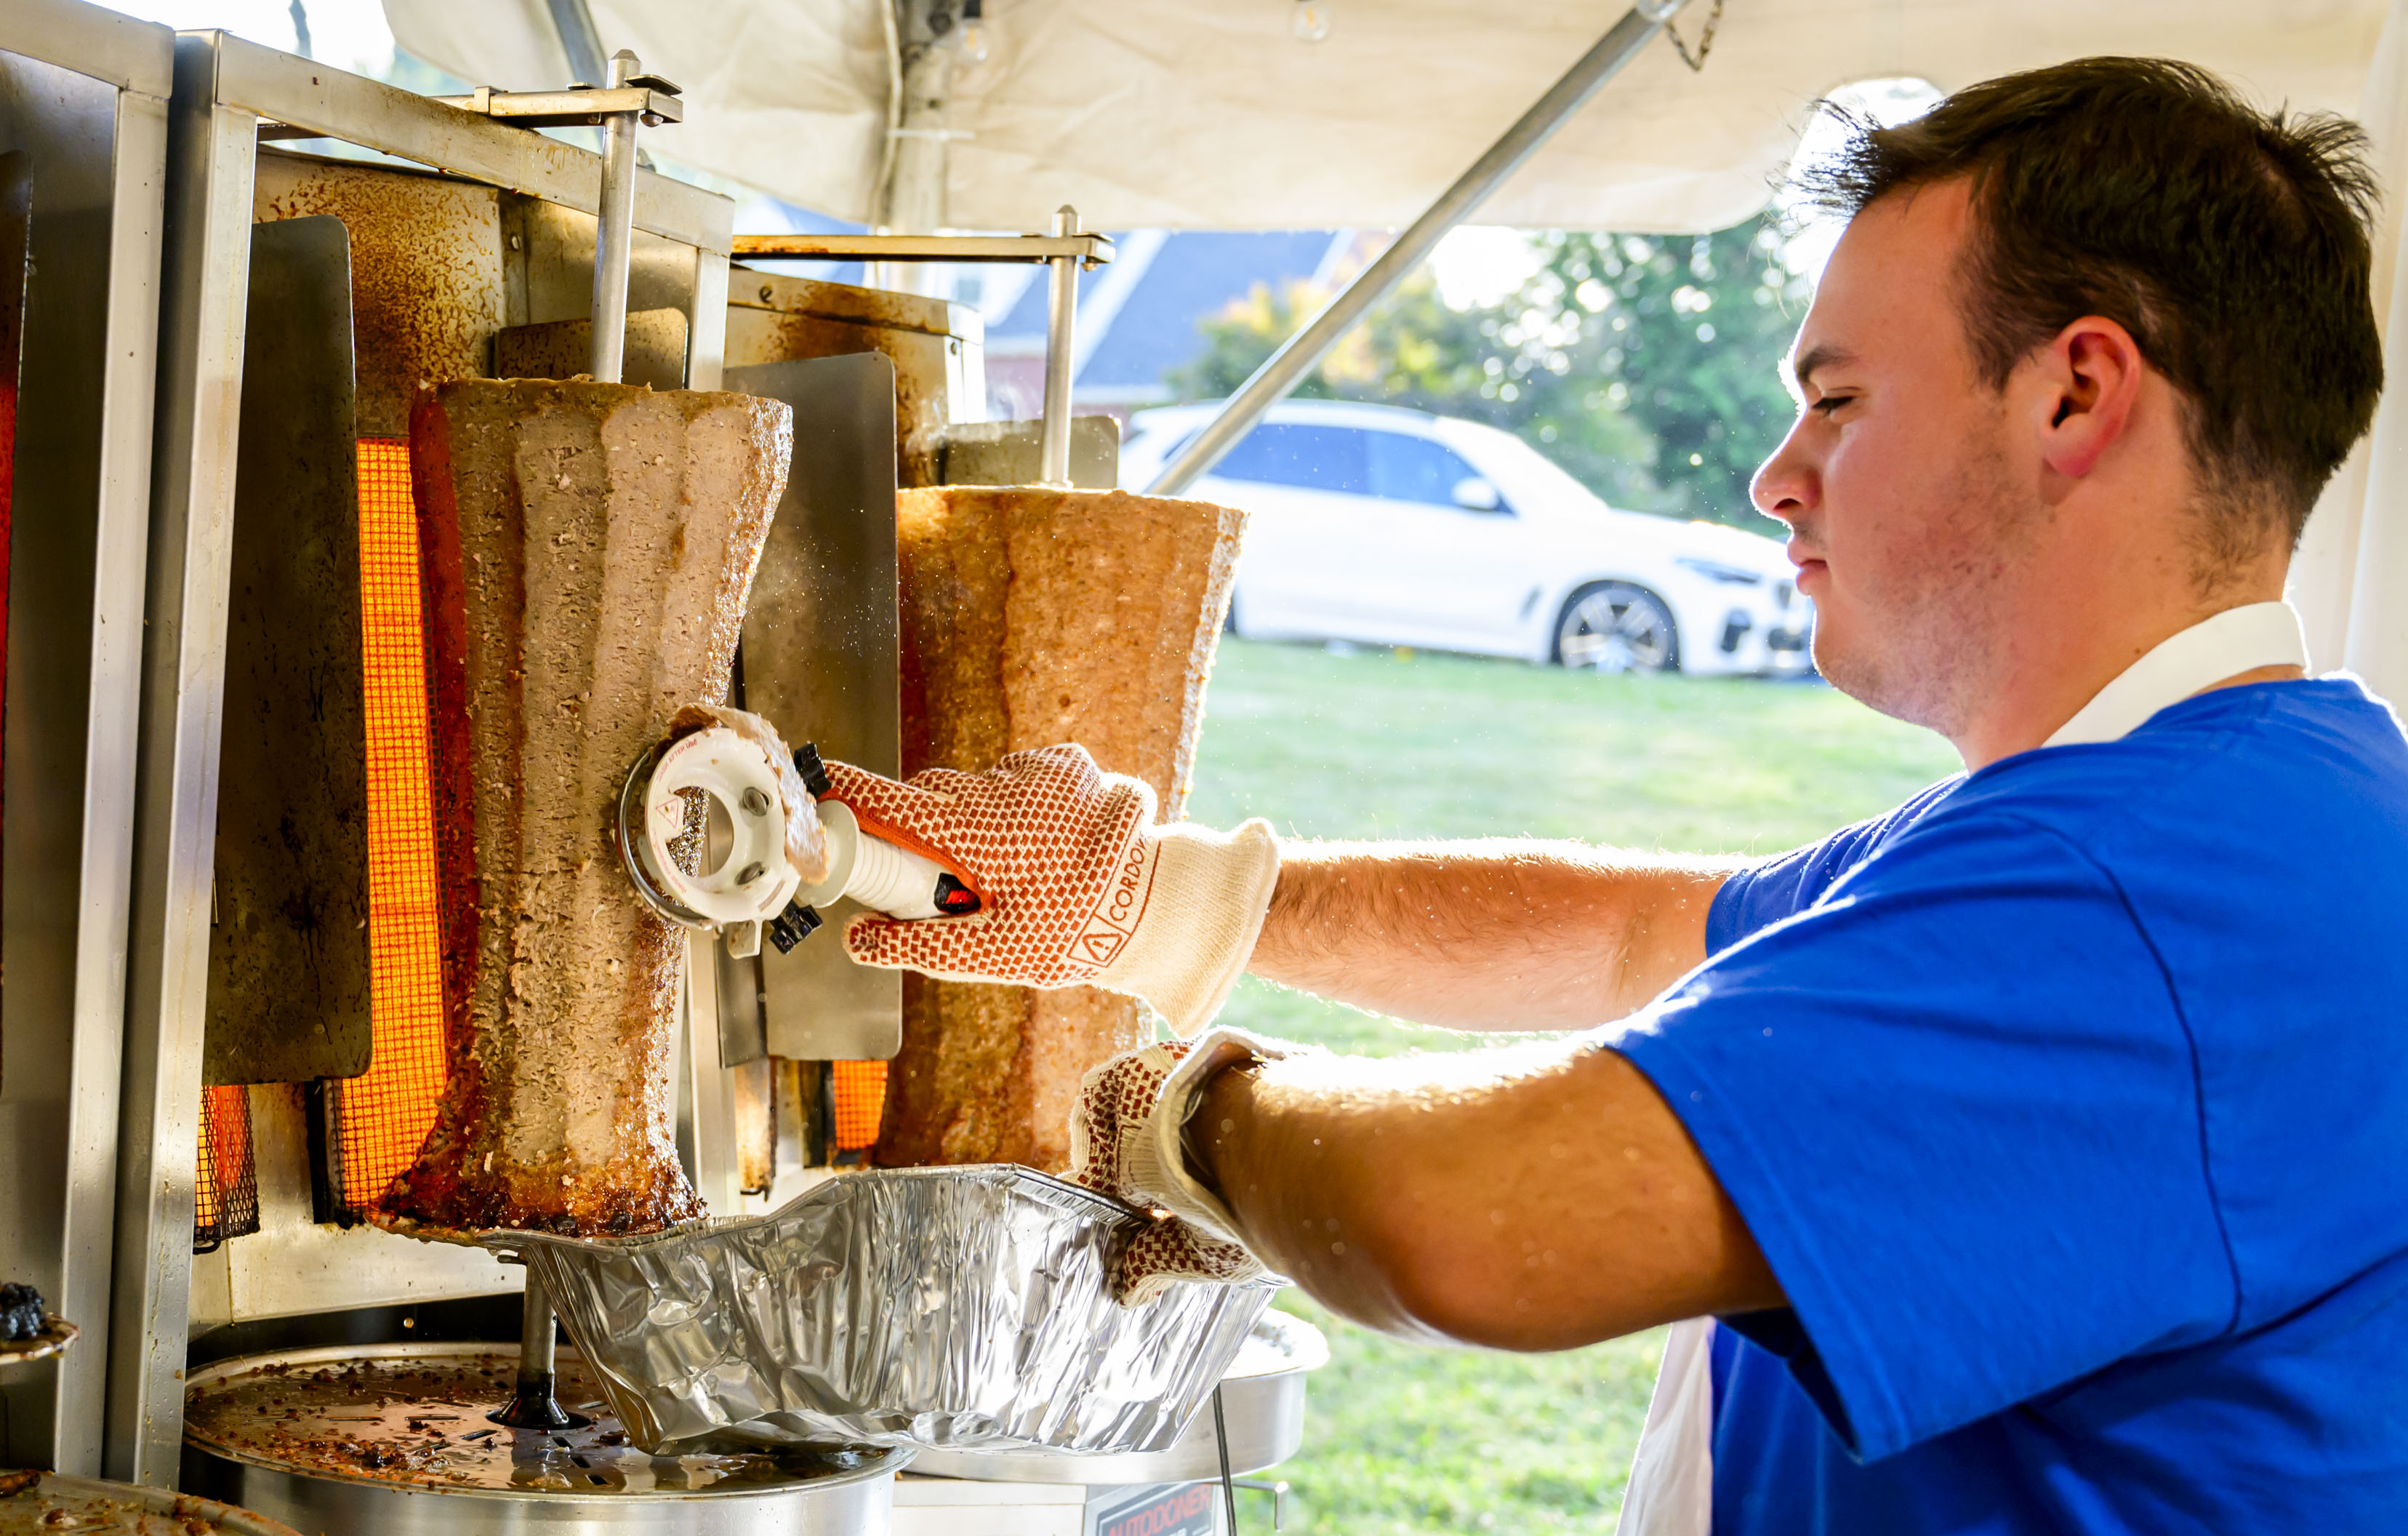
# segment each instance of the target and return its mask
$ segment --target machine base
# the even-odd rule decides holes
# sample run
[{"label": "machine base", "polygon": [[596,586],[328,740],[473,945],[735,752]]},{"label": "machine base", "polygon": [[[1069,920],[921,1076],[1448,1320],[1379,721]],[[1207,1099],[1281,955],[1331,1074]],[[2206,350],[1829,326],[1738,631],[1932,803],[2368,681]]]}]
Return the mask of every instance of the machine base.
[{"label": "machine base", "polygon": [[375,1531],[380,1536],[493,1536],[519,1532],[712,1532],[714,1536],[881,1536],[890,1530],[894,1474],[910,1458],[904,1451],[834,1448],[810,1454],[691,1446],[655,1457],[630,1443],[580,1358],[564,1349],[556,1367],[564,1404],[592,1414],[588,1427],[548,1431],[497,1428],[485,1415],[509,1400],[518,1357],[509,1346],[456,1342],[325,1347],[226,1360],[193,1372],[187,1401],[183,1486],[286,1522],[307,1535]]}]

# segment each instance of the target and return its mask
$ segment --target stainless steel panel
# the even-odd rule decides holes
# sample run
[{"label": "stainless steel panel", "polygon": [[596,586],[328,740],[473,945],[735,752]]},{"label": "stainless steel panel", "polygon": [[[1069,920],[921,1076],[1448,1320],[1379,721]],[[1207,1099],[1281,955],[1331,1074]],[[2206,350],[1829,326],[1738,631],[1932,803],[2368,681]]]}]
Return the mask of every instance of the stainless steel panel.
[{"label": "stainless steel panel", "polygon": [[494,334],[504,323],[501,285],[505,267],[500,192],[493,188],[407,168],[263,150],[255,175],[253,218],[263,222],[318,216],[340,218],[351,235],[358,432],[362,437],[406,438],[409,412],[419,383],[487,376]]},{"label": "stainless steel panel", "polygon": [[0,1385],[0,1461],[88,1474],[100,1470],[115,1205],[132,789],[153,403],[166,79],[172,45],[166,31],[64,0],[28,0],[9,6],[0,48],[0,149],[25,151],[34,168],[31,281],[22,340],[23,377],[38,383],[20,402],[13,491],[12,676],[7,690],[5,843],[0,877],[9,897],[0,937],[7,979],[0,1027],[10,1066],[0,1112],[0,1274],[31,1280],[83,1330],[79,1345],[55,1360],[10,1369]]},{"label": "stainless steel panel", "polygon": [[11,0],[7,18],[6,50],[21,58],[53,65],[128,92],[164,101],[171,88],[172,39],[165,28],[79,0]]},{"label": "stainless steel panel", "polygon": [[[955,423],[942,432],[939,468],[939,483],[950,485],[1025,485],[1039,482],[1042,423],[1031,422]],[[1072,418],[1069,447],[1069,481],[1075,488],[1111,489],[1118,483],[1119,423],[1110,416],[1082,416]]]},{"label": "stainless steel panel", "polygon": [[172,1486],[178,1465],[207,980],[229,563],[255,160],[255,117],[214,101],[215,55],[208,37],[179,36],[167,181],[169,239],[164,261],[159,404],[144,652],[121,1147],[106,1464],[110,1476],[157,1486]]},{"label": "stainless steel panel", "polygon": [[967,307],[909,294],[815,281],[730,266],[724,358],[729,367],[875,352],[887,355],[895,366],[898,482],[909,487],[939,484],[938,457],[944,430],[953,423],[984,416],[982,372],[968,366],[982,349],[982,330],[975,311]]},{"label": "stainless steel panel", "polygon": [[[824,755],[892,775],[899,767],[899,655],[895,496],[896,373],[886,355],[864,354],[729,367],[726,387],[788,403],[796,413],[793,468],[754,581],[739,659],[744,706],[768,718],[792,745],[815,740]],[[784,955],[766,945],[756,966],[722,955],[723,1011],[743,1008],[743,981],[757,973],[767,1054],[797,1059],[891,1059],[900,1045],[900,973],[855,965],[842,951],[840,926],[856,909],[848,901],[823,914],[829,925]]]},{"label": "stainless steel panel", "polygon": [[[513,309],[507,319],[513,325],[590,318],[597,221],[592,214],[574,208],[521,197],[505,198],[505,229],[518,243],[509,247],[509,261],[519,271],[513,281],[524,311]],[[632,240],[627,306],[630,312],[672,308],[686,314],[690,327],[698,332],[706,317],[697,301],[697,275],[701,262],[695,248],[639,230]]]},{"label": "stainless steel panel", "polygon": [[[506,327],[494,336],[492,371],[494,378],[568,379],[588,372],[592,332],[591,322],[583,318]],[[674,308],[633,311],[627,318],[621,381],[666,391],[685,388],[689,327],[685,313]]]},{"label": "stainless steel panel", "polygon": [[368,1069],[372,1042],[368,931],[367,811],[350,238],[341,220],[321,216],[253,225],[232,560],[204,1081],[211,1084],[284,1083],[358,1076]]}]

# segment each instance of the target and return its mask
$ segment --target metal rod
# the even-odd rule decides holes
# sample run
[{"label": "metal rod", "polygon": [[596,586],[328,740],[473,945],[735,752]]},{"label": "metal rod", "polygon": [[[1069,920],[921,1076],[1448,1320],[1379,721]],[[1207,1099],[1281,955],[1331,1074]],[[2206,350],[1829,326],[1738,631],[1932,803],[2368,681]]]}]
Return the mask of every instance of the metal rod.
[{"label": "metal rod", "polygon": [[965,263],[1011,263],[1043,265],[1068,254],[1088,268],[1111,262],[1116,251],[1112,240],[1105,235],[1082,232],[1066,239],[1046,236],[911,235],[836,235],[804,234],[738,235],[732,237],[732,255],[738,257]]},{"label": "metal rod", "polygon": [[[592,330],[589,372],[596,381],[617,383],[623,376],[637,163],[638,113],[612,113],[605,118],[599,208],[591,309]],[[623,48],[611,56],[609,87],[623,89],[640,69],[636,54]]]},{"label": "metal rod", "polygon": [[[1071,394],[1078,260],[1067,254],[1051,258],[1046,362],[1045,366],[1039,481],[1046,485],[1067,487],[1070,484]],[[1074,208],[1065,204],[1054,216],[1052,233],[1058,240],[1079,233],[1079,217]]]},{"label": "metal rod", "polygon": [[1213,1419],[1219,1457],[1220,1474],[1229,1533],[1234,1536],[1237,1529],[1237,1512],[1230,1466],[1221,1384],[1215,1383],[1212,1394]]},{"label": "metal rod", "polygon": [[536,1391],[552,1396],[556,1359],[555,1320],[545,1287],[531,1265],[526,1271],[523,1305],[518,1383],[521,1394]]},{"label": "metal rod", "polygon": [[1657,34],[1685,0],[1640,0],[1380,256],[1260,366],[1147,488],[1148,495],[1177,496],[1209,470],[1352,329],[1361,317],[1417,267],[1443,236],[1469,215]]},{"label": "metal rod", "polygon": [[544,1285],[532,1265],[527,1265],[523,1300],[520,1357],[511,1401],[503,1409],[487,1415],[492,1421],[510,1428],[544,1430],[582,1427],[593,1422],[587,1417],[560,1408],[555,1396],[556,1339],[554,1314]]}]

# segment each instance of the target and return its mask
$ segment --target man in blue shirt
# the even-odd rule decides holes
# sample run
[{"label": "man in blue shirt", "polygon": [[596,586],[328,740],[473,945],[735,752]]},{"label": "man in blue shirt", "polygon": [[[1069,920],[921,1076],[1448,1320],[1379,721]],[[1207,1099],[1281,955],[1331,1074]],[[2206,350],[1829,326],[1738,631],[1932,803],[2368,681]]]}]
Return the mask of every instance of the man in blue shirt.
[{"label": "man in blue shirt", "polygon": [[[2282,595],[2290,551],[2319,489],[2367,426],[2380,385],[2360,136],[2345,123],[2260,115],[2199,71],[2147,60],[2090,60],[1968,88],[1908,126],[1863,126],[1806,190],[1849,219],[1793,355],[1799,420],[1756,483],[1818,606],[1817,663],[1837,686],[1954,741],[1968,770],[1878,820],[1754,866],[1533,843],[1285,845],[1268,882],[1242,832],[1210,854],[1151,831],[1082,841],[1027,821],[1030,855],[992,891],[997,932],[1039,903],[1074,904],[1092,867],[1142,869],[1162,912],[1235,912],[1239,922],[1129,939],[1130,991],[1224,989],[1235,967],[1374,1009],[1455,1027],[1593,1031],[1464,1058],[1367,1064],[1227,1037],[1107,1067],[1082,1125],[1083,1168],[1204,1234],[1147,1249],[1146,1263],[1226,1275],[1254,1255],[1347,1314],[1399,1333],[1518,1349],[1561,1348],[1684,1318],[1696,1374],[1658,1390],[1662,1454],[1642,1456],[1634,1518],[1656,1532],[2333,1532],[2399,1529],[2408,1514],[2408,1059],[2397,1020],[2408,991],[2408,742],[2388,708],[2347,677],[2311,681]],[[866,924],[856,952],[909,964],[910,926]],[[959,831],[932,799],[912,829],[938,847]],[[952,970],[1020,977],[1011,955],[961,961]]]}]

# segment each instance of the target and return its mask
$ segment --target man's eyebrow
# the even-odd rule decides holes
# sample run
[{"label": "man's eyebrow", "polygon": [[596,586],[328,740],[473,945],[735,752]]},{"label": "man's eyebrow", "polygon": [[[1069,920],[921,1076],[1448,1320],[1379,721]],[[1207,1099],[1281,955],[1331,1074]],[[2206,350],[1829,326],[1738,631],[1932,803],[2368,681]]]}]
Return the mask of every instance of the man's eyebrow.
[{"label": "man's eyebrow", "polygon": [[1801,391],[1810,387],[1813,375],[1820,368],[1854,361],[1854,354],[1829,343],[1820,343],[1795,357],[1792,366],[1795,378]]}]

